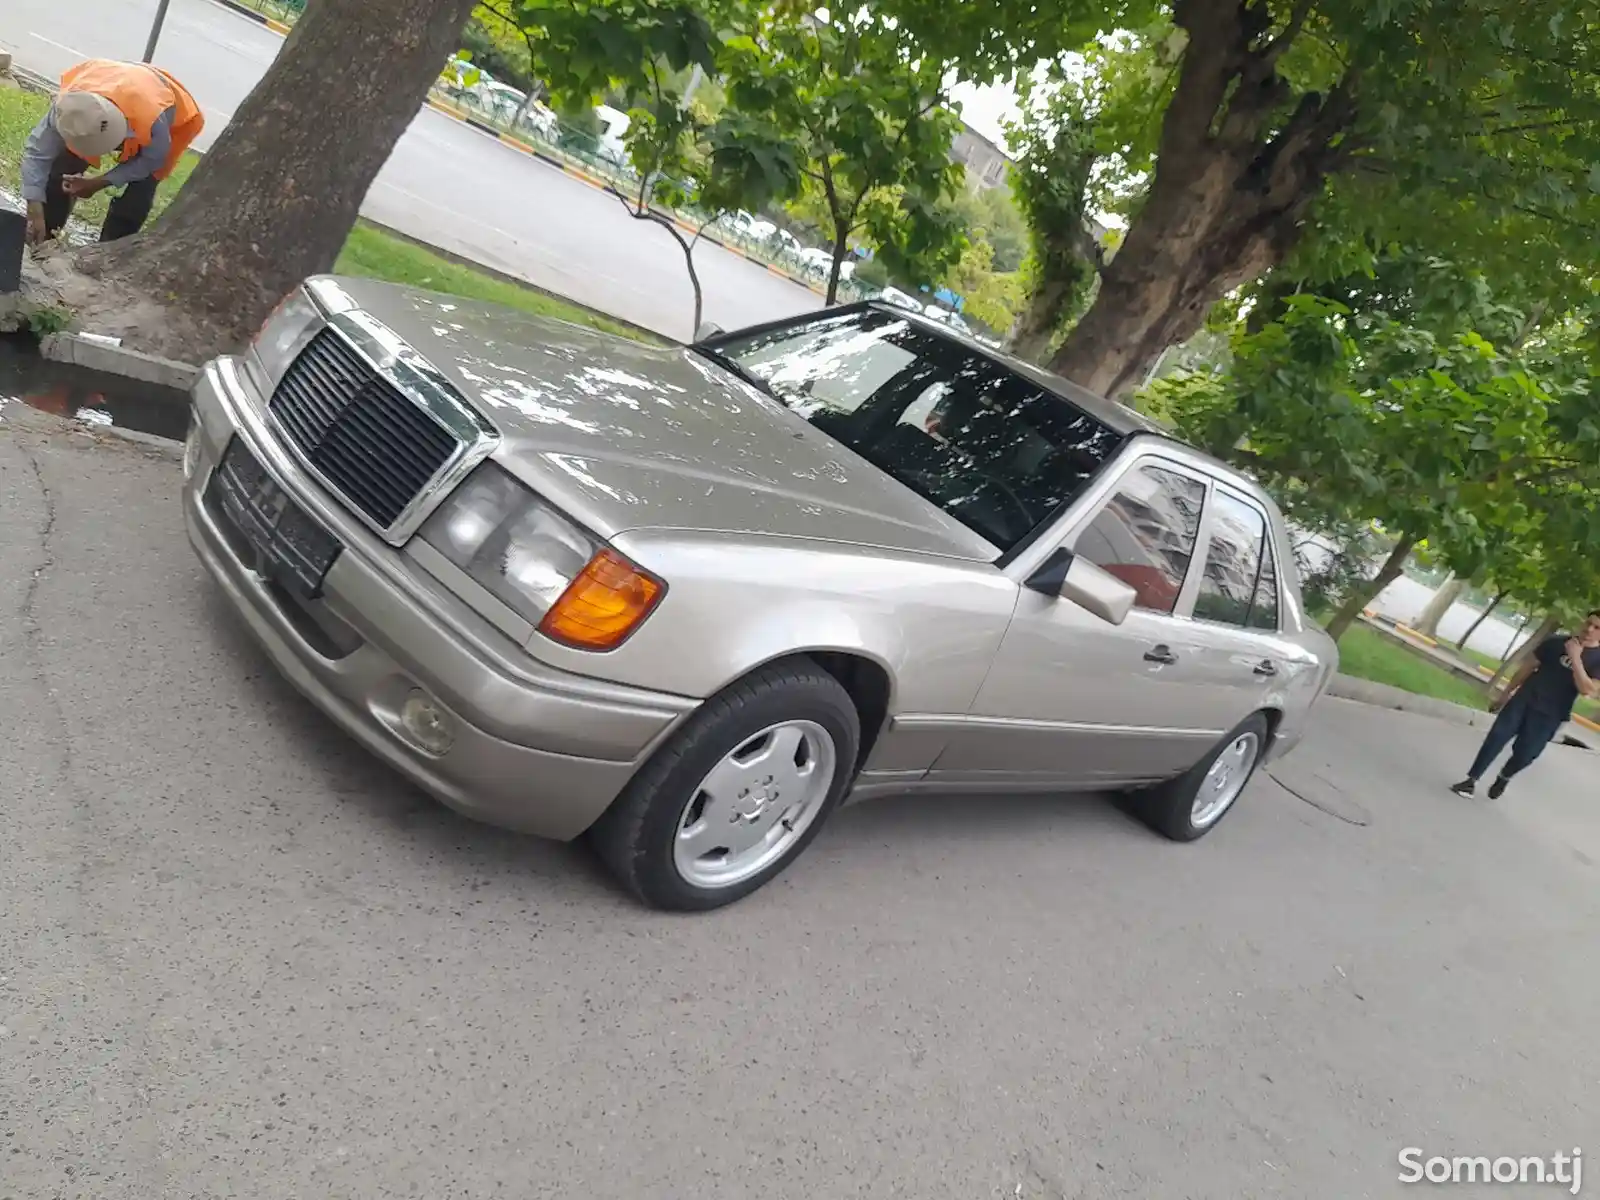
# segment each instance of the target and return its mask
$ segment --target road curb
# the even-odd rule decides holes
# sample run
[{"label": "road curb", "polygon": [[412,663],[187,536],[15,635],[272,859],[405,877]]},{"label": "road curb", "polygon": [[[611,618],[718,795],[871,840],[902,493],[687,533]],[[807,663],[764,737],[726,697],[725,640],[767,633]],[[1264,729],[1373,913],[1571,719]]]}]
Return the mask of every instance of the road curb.
[{"label": "road curb", "polygon": [[48,334],[40,340],[40,353],[46,360],[72,365],[187,393],[201,373],[194,365],[107,343],[99,339],[68,332]]},{"label": "road curb", "polygon": [[1327,695],[1397,711],[1414,712],[1468,727],[1487,728],[1493,721],[1492,714],[1435,698],[1419,695],[1388,685],[1340,673],[1335,675],[1327,690]]},{"label": "road curb", "polygon": [[245,5],[228,0],[212,0],[217,4],[234,12],[281,35],[286,35],[290,32],[291,26],[265,15]]},{"label": "road curb", "polygon": [[[1328,696],[1380,708],[1423,715],[1455,725],[1477,729],[1488,729],[1493,723],[1496,715],[1432,697],[1418,695],[1387,685],[1340,673],[1334,676],[1327,689]],[[1576,718],[1564,726],[1557,741],[1592,750],[1598,742],[1583,732],[1589,723]]]}]

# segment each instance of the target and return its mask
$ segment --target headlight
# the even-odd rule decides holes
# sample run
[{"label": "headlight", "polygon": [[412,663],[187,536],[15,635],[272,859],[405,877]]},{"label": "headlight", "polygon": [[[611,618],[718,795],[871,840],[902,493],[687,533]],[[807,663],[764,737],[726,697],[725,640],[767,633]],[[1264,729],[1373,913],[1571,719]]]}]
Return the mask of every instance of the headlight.
[{"label": "headlight", "polygon": [[288,367],[325,321],[322,312],[305,288],[301,287],[289,293],[268,318],[254,340],[249,353],[245,357],[246,367],[264,396],[269,396]]},{"label": "headlight", "polygon": [[425,522],[419,536],[480,585],[550,637],[585,649],[610,649],[625,639],[653,608],[662,590],[661,584],[600,543],[493,463],[484,463]]}]

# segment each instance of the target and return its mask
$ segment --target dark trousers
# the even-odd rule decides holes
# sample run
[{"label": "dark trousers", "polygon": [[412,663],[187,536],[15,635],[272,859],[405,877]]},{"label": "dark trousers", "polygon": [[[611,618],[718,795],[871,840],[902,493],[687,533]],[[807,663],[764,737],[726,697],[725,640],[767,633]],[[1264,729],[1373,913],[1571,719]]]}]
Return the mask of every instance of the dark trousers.
[{"label": "dark trousers", "polygon": [[1513,744],[1512,753],[1500,775],[1506,778],[1512,777],[1532,763],[1558,733],[1565,720],[1562,716],[1534,710],[1522,692],[1510,698],[1493,723],[1469,771],[1469,778],[1480,779],[1508,744]]},{"label": "dark trousers", "polygon": [[[99,241],[108,242],[137,233],[148,218],[151,211],[158,183],[152,176],[142,180],[124,185],[120,194],[112,196]],[[64,227],[75,201],[62,188],[62,177],[80,174],[88,169],[88,163],[65,151],[53,161],[47,184],[44,206],[47,233],[53,237]]]}]

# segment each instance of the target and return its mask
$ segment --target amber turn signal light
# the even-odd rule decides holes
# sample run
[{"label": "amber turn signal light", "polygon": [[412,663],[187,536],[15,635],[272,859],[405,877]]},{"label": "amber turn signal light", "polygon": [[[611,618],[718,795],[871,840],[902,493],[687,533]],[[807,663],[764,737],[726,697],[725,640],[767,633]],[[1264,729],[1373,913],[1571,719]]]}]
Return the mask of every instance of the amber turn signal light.
[{"label": "amber turn signal light", "polygon": [[664,591],[661,583],[640,571],[623,556],[607,548],[596,554],[546,613],[539,626],[540,632],[552,639],[580,649],[607,650],[619,645],[651,612]]}]

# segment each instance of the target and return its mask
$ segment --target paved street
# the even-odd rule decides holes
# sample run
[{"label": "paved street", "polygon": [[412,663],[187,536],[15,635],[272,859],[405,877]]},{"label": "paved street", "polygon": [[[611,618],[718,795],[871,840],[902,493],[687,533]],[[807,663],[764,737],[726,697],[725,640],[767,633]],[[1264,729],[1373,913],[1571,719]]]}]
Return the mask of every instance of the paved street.
[{"label": "paved street", "polygon": [[1593,755],[1558,746],[1499,804],[1449,796],[1476,735],[1429,720],[1326,700],[1311,741],[1279,773],[1298,795],[1262,776],[1216,835],[1188,848],[1159,841],[1098,799],[885,800],[845,811],[792,872],[741,905],[701,918],[656,916],[623,899],[580,847],[545,844],[474,825],[435,806],[357,750],[282,682],[248,641],[192,558],[180,526],[176,455],[83,435],[13,403],[0,408],[0,780],[0,1196],[132,1200],[234,1197],[795,1198],[1353,1198],[1396,1195],[1398,1150],[1497,1155],[1595,1148],[1600,830]]},{"label": "paved street", "polygon": [[[424,108],[399,142],[362,208],[365,215],[428,242],[669,336],[691,337],[692,295],[680,247],[663,229],[630,219],[615,199],[436,111]],[[278,35],[208,0],[172,0],[155,61],[178,76],[201,101],[209,124],[197,147],[204,149],[215,139],[283,43]],[[140,58],[157,0],[6,0],[0,7],[0,48],[12,50],[19,65],[53,77],[83,57]],[[705,319],[731,328],[821,307],[817,295],[713,244],[702,244],[695,253],[705,292]]]}]

